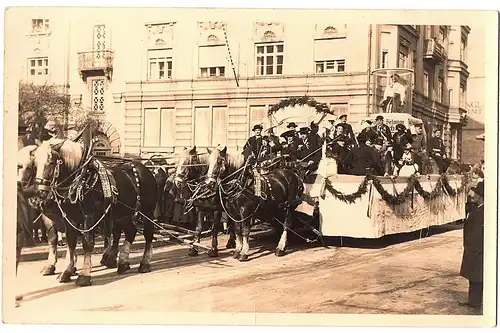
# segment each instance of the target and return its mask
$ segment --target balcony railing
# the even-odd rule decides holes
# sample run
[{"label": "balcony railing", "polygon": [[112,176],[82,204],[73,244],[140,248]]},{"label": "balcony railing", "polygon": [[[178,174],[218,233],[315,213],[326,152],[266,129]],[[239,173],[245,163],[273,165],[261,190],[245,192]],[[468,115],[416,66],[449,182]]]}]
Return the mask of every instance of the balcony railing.
[{"label": "balcony railing", "polygon": [[426,39],[424,42],[424,58],[429,59],[441,60],[445,60],[446,56],[444,47],[435,39],[431,39]]},{"label": "balcony railing", "polygon": [[107,50],[103,51],[98,51],[82,52],[78,53],[78,70],[82,77],[90,75],[91,72],[101,72],[109,78],[113,68],[113,64],[114,52]]}]

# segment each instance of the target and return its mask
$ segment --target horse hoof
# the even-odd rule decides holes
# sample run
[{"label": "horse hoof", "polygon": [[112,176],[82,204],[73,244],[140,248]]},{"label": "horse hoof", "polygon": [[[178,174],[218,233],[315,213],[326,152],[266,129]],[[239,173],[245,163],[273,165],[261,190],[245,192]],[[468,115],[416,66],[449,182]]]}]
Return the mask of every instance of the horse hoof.
[{"label": "horse hoof", "polygon": [[198,256],[198,252],[195,248],[191,248],[188,252],[188,254],[191,258],[192,257]]},{"label": "horse hoof", "polygon": [[145,264],[141,263],[138,269],[138,272],[141,273],[146,273],[151,272],[151,268],[150,264]]},{"label": "horse hoof", "polygon": [[72,276],[76,276],[78,274],[76,273],[77,271],[76,267],[73,267],[71,273],[72,271]]},{"label": "horse hoof", "polygon": [[112,258],[106,255],[106,258],[103,254],[103,257],[100,263],[101,263],[101,265],[106,267],[107,268],[117,268],[117,262],[116,258]]},{"label": "horse hoof", "polygon": [[91,276],[89,276],[79,275],[75,282],[75,284],[82,287],[86,286],[90,286],[92,284],[92,280]]},{"label": "horse hoof", "polygon": [[123,274],[130,269],[130,267],[129,263],[124,263],[126,264],[118,264],[118,266],[117,273],[119,274]]},{"label": "horse hoof", "polygon": [[244,262],[248,261],[248,256],[247,254],[243,254],[239,256],[239,260],[240,262]]},{"label": "horse hoof", "polygon": [[240,252],[236,251],[234,251],[232,256],[233,256],[234,259],[238,259],[240,256]]},{"label": "horse hoof", "polygon": [[275,254],[276,256],[281,257],[285,255],[285,250],[277,249],[276,248]]},{"label": "horse hoof", "polygon": [[23,296],[21,295],[16,295],[15,297],[15,301],[21,301],[23,298]]},{"label": "horse hoof", "polygon": [[59,282],[62,283],[66,283],[71,282],[71,276],[73,275],[72,272],[65,271],[59,275]]},{"label": "horse hoof", "polygon": [[55,273],[55,269],[56,269],[54,265],[50,265],[43,268],[42,273],[43,276],[47,276],[54,275]]},{"label": "horse hoof", "polygon": [[208,256],[213,258],[218,257],[218,250],[216,249],[210,249],[208,252]]},{"label": "horse hoof", "polygon": [[234,241],[228,241],[228,243],[226,245],[226,249],[232,249],[236,247],[236,245]]}]

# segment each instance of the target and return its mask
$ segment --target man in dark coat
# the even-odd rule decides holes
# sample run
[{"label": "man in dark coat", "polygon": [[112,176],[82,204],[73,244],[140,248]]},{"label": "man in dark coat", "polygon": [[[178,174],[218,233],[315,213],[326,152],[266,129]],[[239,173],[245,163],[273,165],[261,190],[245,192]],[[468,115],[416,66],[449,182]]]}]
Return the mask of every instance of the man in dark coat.
[{"label": "man in dark coat", "polygon": [[262,147],[262,137],[261,133],[263,128],[262,125],[258,124],[253,127],[253,129],[254,135],[250,137],[244,145],[242,154],[244,155],[245,162],[252,156],[253,160],[255,160],[260,155]]},{"label": "man in dark coat", "polygon": [[298,138],[297,139],[295,130],[291,129],[281,134],[280,136],[286,140],[285,142],[281,144],[281,154],[282,156],[286,156],[285,158],[289,161],[294,162],[297,160]]},{"label": "man in dark coat", "polygon": [[392,134],[390,129],[388,125],[384,124],[384,120],[383,116],[380,115],[376,117],[374,129],[377,134],[378,137],[385,141],[389,141],[390,142],[392,138]]},{"label": "man in dark coat", "polygon": [[468,195],[469,201],[467,216],[463,231],[463,238],[464,250],[460,272],[460,276],[466,278],[469,282],[468,298],[467,302],[460,302],[461,305],[477,308],[481,308],[483,299],[483,273],[484,259],[483,255],[484,247],[484,180],[472,188]]},{"label": "man in dark coat", "polygon": [[439,172],[442,173],[446,172],[450,164],[450,161],[447,156],[445,150],[444,142],[441,138],[441,130],[442,129],[438,128],[434,130],[434,135],[431,139],[429,143],[430,156],[435,160],[440,170]]},{"label": "man in dark coat", "polygon": [[268,131],[268,138],[269,151],[272,158],[276,157],[278,153],[282,150],[281,144],[279,138],[274,133],[274,131],[271,127]]},{"label": "man in dark coat", "polygon": [[358,140],[360,136],[365,138],[369,141],[373,143],[375,142],[378,136],[377,133],[372,126],[372,121],[370,120],[363,120],[369,125],[363,129],[358,136]]},{"label": "man in dark coat", "polygon": [[428,157],[427,154],[427,140],[423,131],[422,125],[416,125],[415,128],[416,134],[412,135],[413,140],[412,144],[412,148],[415,154],[415,161],[418,166],[421,173],[423,172],[423,167],[427,162]]},{"label": "man in dark coat", "polygon": [[347,123],[347,116],[346,114],[342,114],[339,118],[340,121],[339,125],[340,125],[344,128],[343,133],[348,136],[351,140],[352,143],[357,146],[357,143],[355,135],[351,125]]},{"label": "man in dark coat", "polygon": [[340,133],[336,137],[332,138],[329,136],[326,137],[326,157],[336,159],[338,162],[338,173],[341,174],[347,173],[343,166],[342,162],[345,158],[349,152],[348,145],[350,139],[342,132],[343,130],[342,126],[339,123],[338,133]]},{"label": "man in dark coat", "polygon": [[403,155],[404,149],[407,145],[412,143],[413,139],[409,130],[402,124],[396,124],[396,130],[397,130],[394,134],[392,138],[394,153],[393,155],[394,161],[397,164]]},{"label": "man in dark coat", "polygon": [[351,149],[344,160],[342,164],[349,170],[349,174],[363,176],[369,173],[373,173],[377,175],[381,175],[382,171],[379,153],[374,148],[370,147],[365,144],[365,138],[361,138],[361,140],[358,147]]},{"label": "man in dark coat", "polygon": [[317,162],[318,166],[322,156],[322,149],[321,149],[323,141],[321,137],[318,133],[319,129],[319,126],[312,121],[310,125],[311,132],[310,133],[308,139],[311,144],[311,150],[316,152],[313,155],[313,160]]}]

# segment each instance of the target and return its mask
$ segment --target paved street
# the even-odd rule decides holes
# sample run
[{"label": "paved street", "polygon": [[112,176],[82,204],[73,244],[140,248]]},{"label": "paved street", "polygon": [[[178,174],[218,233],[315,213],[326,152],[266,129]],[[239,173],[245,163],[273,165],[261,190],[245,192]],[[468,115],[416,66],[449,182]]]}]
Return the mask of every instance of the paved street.
[{"label": "paved street", "polygon": [[[178,245],[155,249],[151,273],[140,275],[136,271],[141,255],[137,252],[132,255],[132,269],[127,275],[117,276],[114,270],[95,267],[94,282],[91,287],[77,288],[73,283],[59,284],[55,276],[44,277],[39,274],[43,261],[25,262],[20,264],[17,289],[25,297],[15,312],[28,314],[50,307],[56,312],[64,310],[89,311],[122,311],[147,312],[192,311],[215,312],[284,312],[358,314],[476,314],[471,310],[458,306],[457,301],[466,299],[467,281],[458,276],[462,252],[462,230],[456,229],[419,239],[393,244],[383,248],[348,247],[352,244],[327,249],[314,246],[302,246],[286,256],[279,258],[275,257],[273,244],[255,238],[251,243],[251,261],[243,263],[234,260],[228,250],[221,251],[219,259],[213,260],[204,255],[193,258],[187,256],[187,248]],[[59,260],[57,271],[62,269],[65,260]],[[100,256],[96,255],[92,262],[99,264]],[[226,245],[224,238],[220,244]]]}]

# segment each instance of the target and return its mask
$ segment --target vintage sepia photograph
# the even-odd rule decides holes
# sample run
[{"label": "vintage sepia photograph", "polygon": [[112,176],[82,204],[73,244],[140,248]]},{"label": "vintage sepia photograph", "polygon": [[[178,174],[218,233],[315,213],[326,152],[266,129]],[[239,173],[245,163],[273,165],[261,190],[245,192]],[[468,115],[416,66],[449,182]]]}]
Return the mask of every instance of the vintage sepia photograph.
[{"label": "vintage sepia photograph", "polygon": [[314,9],[119,7],[39,7],[10,7],[5,10],[2,279],[2,317],[5,324],[134,324],[363,326],[496,326],[497,286],[498,12],[489,11],[385,11]]}]

